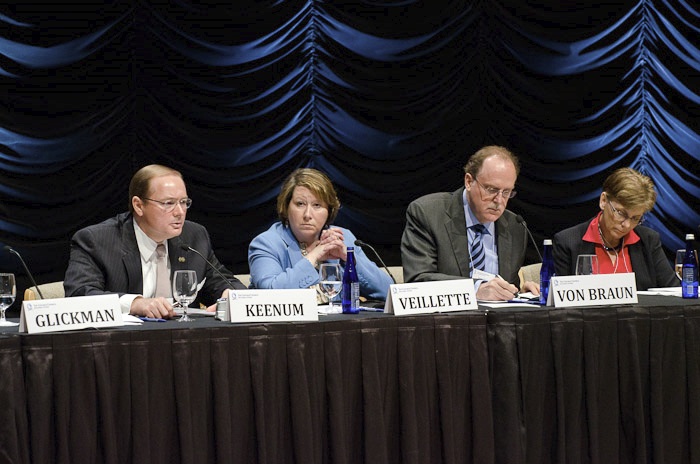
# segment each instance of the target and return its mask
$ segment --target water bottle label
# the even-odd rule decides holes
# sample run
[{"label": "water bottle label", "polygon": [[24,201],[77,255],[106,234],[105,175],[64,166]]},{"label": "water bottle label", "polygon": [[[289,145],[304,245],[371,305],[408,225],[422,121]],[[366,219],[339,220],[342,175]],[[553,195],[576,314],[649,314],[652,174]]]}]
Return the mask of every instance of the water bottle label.
[{"label": "water bottle label", "polygon": [[351,285],[351,307],[354,309],[359,308],[360,304],[359,305],[360,289],[359,282],[353,282]]},{"label": "water bottle label", "polygon": [[682,279],[684,283],[688,284],[692,284],[698,280],[697,277],[696,268],[688,266],[684,266],[682,272]]},{"label": "water bottle label", "polygon": [[685,298],[698,298],[698,279],[697,268],[693,266],[684,266],[682,270],[682,296]]}]

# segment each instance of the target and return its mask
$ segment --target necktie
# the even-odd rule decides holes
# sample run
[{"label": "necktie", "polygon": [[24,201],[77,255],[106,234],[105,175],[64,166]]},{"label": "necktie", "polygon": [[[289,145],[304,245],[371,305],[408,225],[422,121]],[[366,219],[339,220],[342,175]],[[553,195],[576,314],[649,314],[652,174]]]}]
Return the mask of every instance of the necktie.
[{"label": "necktie", "polygon": [[481,224],[477,224],[470,227],[475,232],[475,237],[472,243],[470,253],[471,253],[472,267],[474,269],[485,270],[485,252],[482,241],[482,234],[486,232],[486,228]]},{"label": "necktie", "polygon": [[157,256],[156,261],[156,284],[155,297],[171,298],[170,275],[167,266],[165,245],[161,243],[156,246],[156,252]]}]

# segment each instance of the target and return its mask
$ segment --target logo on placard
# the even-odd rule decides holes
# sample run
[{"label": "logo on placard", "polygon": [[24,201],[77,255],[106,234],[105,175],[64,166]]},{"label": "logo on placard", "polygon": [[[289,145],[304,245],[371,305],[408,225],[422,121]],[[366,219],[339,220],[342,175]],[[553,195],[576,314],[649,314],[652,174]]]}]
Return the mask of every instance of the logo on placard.
[{"label": "logo on placard", "polygon": [[555,283],[553,284],[558,285],[559,283],[559,282],[558,278],[552,278],[552,283]]},{"label": "logo on placard", "polygon": [[229,299],[232,300],[236,300],[237,298],[237,293],[235,292],[229,292]]},{"label": "logo on placard", "polygon": [[392,289],[392,293],[396,294],[397,292],[397,288],[393,287]]},{"label": "logo on placard", "polygon": [[32,310],[33,308],[33,304],[31,303],[26,303],[26,306],[27,310]]}]

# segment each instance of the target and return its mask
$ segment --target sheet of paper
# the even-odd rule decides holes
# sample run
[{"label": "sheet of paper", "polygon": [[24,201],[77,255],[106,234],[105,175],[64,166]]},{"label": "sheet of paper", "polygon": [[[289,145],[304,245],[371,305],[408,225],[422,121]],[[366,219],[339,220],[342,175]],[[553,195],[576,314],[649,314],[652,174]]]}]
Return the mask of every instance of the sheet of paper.
[{"label": "sheet of paper", "polygon": [[648,295],[656,295],[671,296],[682,297],[682,287],[664,287],[662,288],[650,288],[645,291],[638,291],[637,294]]},{"label": "sheet of paper", "polygon": [[539,306],[539,297],[536,297],[533,293],[529,292],[520,293],[517,297],[514,297],[510,300],[506,301],[502,301],[478,300],[479,305],[484,306],[495,308],[500,307],[516,307],[520,306],[529,307],[534,307]]},{"label": "sheet of paper", "polygon": [[509,308],[516,307],[523,307],[534,308],[541,307],[539,303],[518,302],[510,301],[497,301],[499,302],[491,301],[486,301],[478,300],[479,306],[483,306],[491,308],[501,308],[505,307]]},{"label": "sheet of paper", "polygon": [[318,314],[321,315],[338,314],[342,313],[342,305],[339,303],[334,303],[332,312],[330,305],[326,304],[327,305],[318,305],[317,308]]},{"label": "sheet of paper", "polygon": [[139,325],[143,324],[143,321],[137,317],[129,314],[123,314],[122,316],[124,324],[127,325]]}]

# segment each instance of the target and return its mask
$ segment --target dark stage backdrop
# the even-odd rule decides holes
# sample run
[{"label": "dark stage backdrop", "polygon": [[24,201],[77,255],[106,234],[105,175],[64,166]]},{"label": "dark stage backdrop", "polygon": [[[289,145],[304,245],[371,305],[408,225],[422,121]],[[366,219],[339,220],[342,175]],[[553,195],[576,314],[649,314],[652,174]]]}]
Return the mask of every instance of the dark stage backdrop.
[{"label": "dark stage backdrop", "polygon": [[[315,167],[330,174],[343,204],[337,222],[380,249],[390,265],[400,264],[399,246],[407,203],[428,192],[454,190],[463,182],[462,166],[470,154],[485,144],[505,144],[522,157],[522,171],[510,209],[526,218],[538,241],[596,214],[601,182],[616,167],[631,166],[654,178],[660,196],[647,224],[659,232],[668,251],[682,246],[682,236],[700,225],[700,129],[700,7],[696,1],[563,2],[559,0],[407,1],[260,1],[207,2],[138,0],[30,3],[24,0],[7,0],[0,5],[0,241],[21,251],[41,282],[63,279],[71,235],[78,229],[127,209],[127,184],[134,171],[148,163],[162,163],[183,171],[194,203],[187,217],[208,227],[220,260],[237,273],[247,273],[247,244],[275,219],[274,202],[282,179],[296,167]],[[16,259],[3,252],[1,269],[24,275]]]}]

